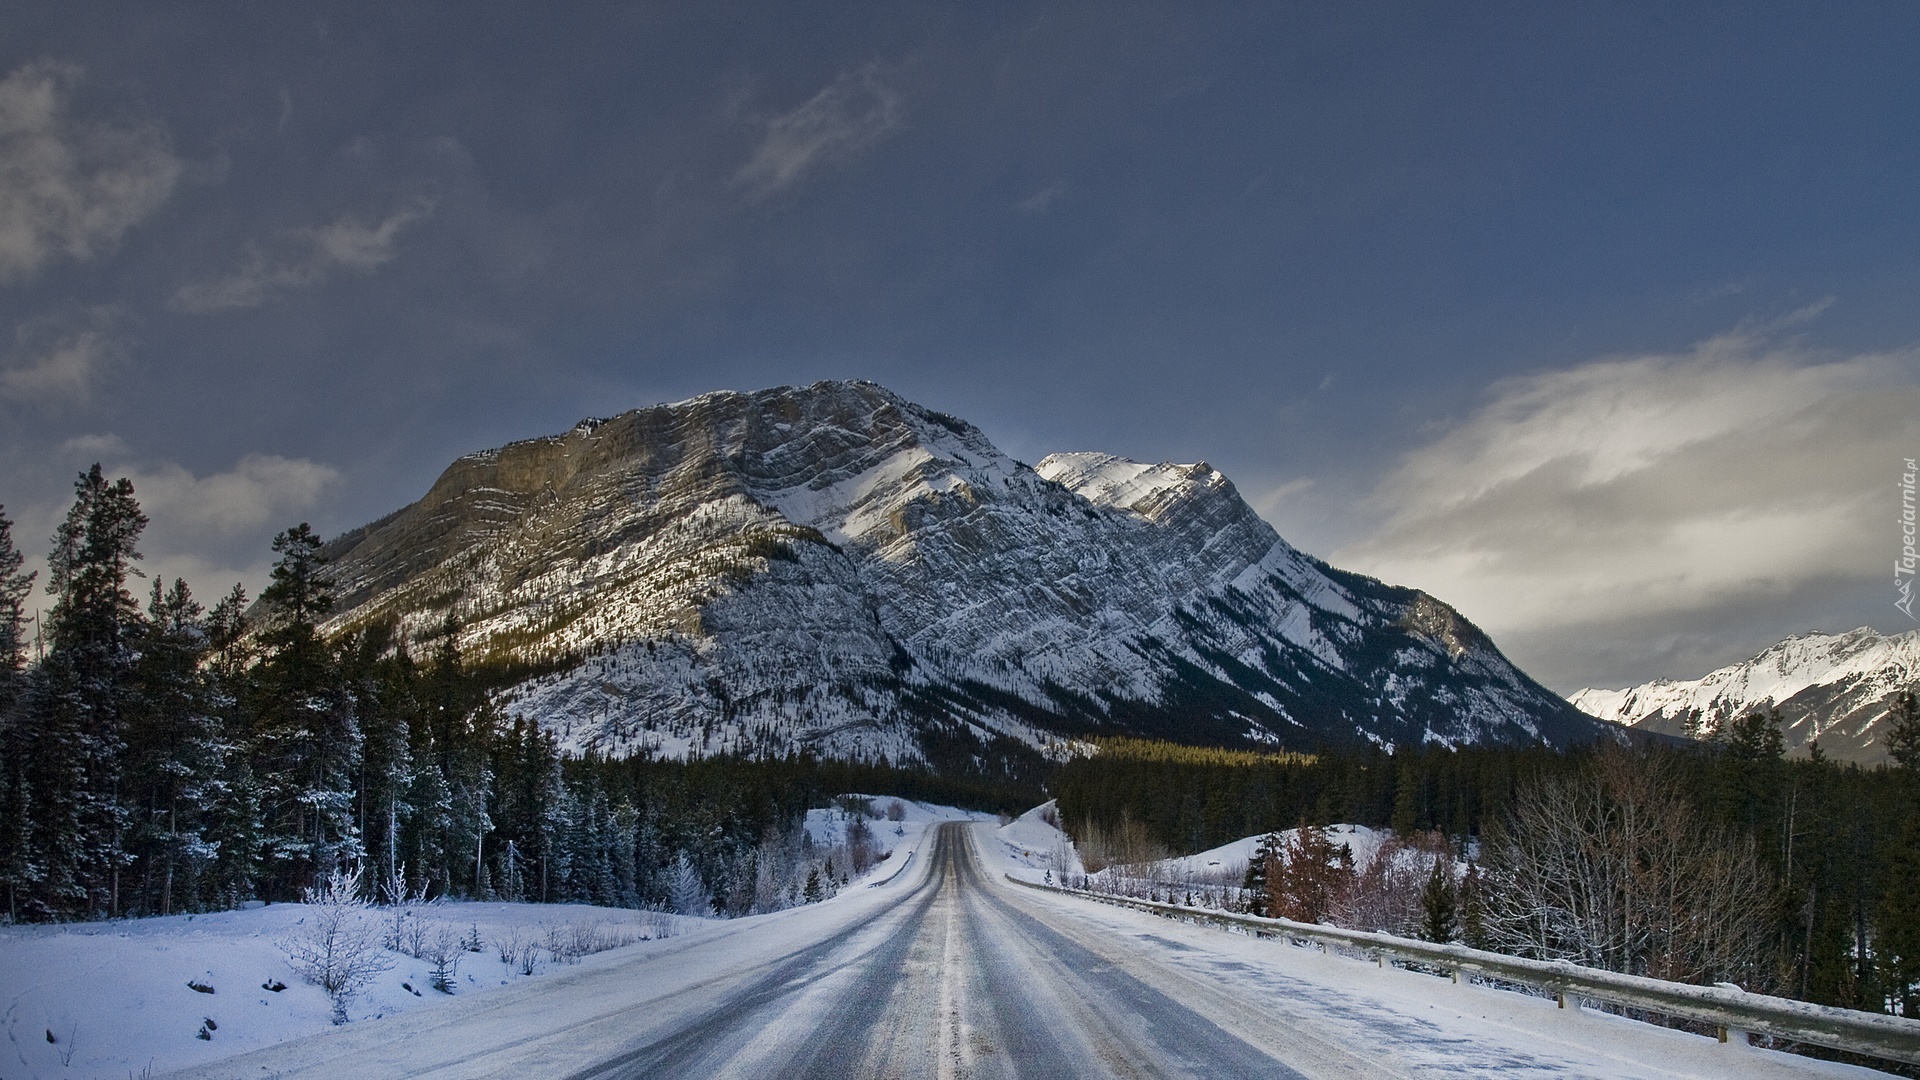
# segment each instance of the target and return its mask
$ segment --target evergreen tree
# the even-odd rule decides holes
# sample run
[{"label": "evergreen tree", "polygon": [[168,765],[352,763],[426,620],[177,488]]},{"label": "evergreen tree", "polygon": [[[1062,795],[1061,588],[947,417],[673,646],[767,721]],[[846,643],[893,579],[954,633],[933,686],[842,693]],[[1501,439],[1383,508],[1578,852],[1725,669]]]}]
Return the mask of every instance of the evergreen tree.
[{"label": "evergreen tree", "polygon": [[332,610],[332,596],[319,539],[304,522],[276,536],[272,549],[280,556],[272,571],[272,582],[260,597],[271,614],[270,628],[261,637],[268,651],[258,676],[255,744],[265,803],[266,847],[275,897],[291,898],[328,873],[363,854],[354,819],[353,781],[362,743],[351,697],[339,678],[334,655],[319,633],[319,620]]},{"label": "evergreen tree", "polygon": [[1882,980],[1897,1014],[1910,1017],[1920,1016],[1920,706],[1912,692],[1902,692],[1891,709],[1887,743],[1900,783],[1895,803],[1894,836],[1885,865],[1885,883],[1875,921],[1878,929],[1875,942]]},{"label": "evergreen tree", "polygon": [[1276,833],[1269,833],[1261,837],[1249,862],[1242,884],[1244,909],[1250,914],[1268,918],[1273,914],[1272,878],[1279,868],[1283,839]]},{"label": "evergreen tree", "polygon": [[1457,929],[1457,896],[1449,859],[1436,857],[1428,880],[1422,891],[1421,897],[1423,913],[1421,936],[1428,941],[1443,943],[1453,940]]},{"label": "evergreen tree", "polygon": [[1462,941],[1466,946],[1476,949],[1487,949],[1489,944],[1486,926],[1486,907],[1485,882],[1476,862],[1469,861],[1466,873],[1461,882],[1458,899],[1459,913],[1459,930]]},{"label": "evergreen tree", "polygon": [[[227,751],[217,719],[209,707],[207,684],[199,663],[205,647],[203,611],[181,579],[165,592],[155,580],[134,675],[134,695],[128,715],[128,771],[134,796],[131,851],[140,864],[142,880],[138,910],[168,915],[178,908],[200,909],[199,878],[217,851],[218,842],[206,829],[202,813],[214,802]],[[187,886],[178,896],[176,883]]]},{"label": "evergreen tree", "polygon": [[1920,701],[1912,691],[1904,691],[1897,696],[1889,711],[1886,740],[1889,755],[1895,764],[1915,777],[1920,777]]},{"label": "evergreen tree", "polygon": [[135,545],[147,522],[126,479],[108,483],[97,463],[75,483],[76,501],[56,533],[49,561],[48,591],[57,599],[47,618],[48,654],[37,668],[24,707],[20,733],[27,758],[23,776],[29,833],[26,844],[36,878],[34,908],[45,917],[74,917],[119,914],[121,873],[131,859],[126,849],[127,812],[122,769],[127,701],[137,642],[143,628],[139,604],[126,586],[140,555]]},{"label": "evergreen tree", "polygon": [[21,713],[25,679],[25,605],[35,574],[23,572],[24,556],[13,543],[12,526],[0,506],[0,888],[6,889],[8,922],[18,920],[20,892],[30,889],[39,877],[30,853],[29,806],[26,767],[32,749],[26,740]]}]

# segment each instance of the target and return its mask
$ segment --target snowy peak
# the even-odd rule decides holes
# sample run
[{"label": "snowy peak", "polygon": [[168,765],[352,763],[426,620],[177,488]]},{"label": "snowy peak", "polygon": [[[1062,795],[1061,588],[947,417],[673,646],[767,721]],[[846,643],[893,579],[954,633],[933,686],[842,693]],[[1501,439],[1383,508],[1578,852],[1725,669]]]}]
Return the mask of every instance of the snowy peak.
[{"label": "snowy peak", "polygon": [[1789,747],[1797,750],[1816,738],[1828,755],[1869,765],[1887,760],[1880,734],[1893,695],[1920,687],[1920,629],[1889,637],[1863,627],[1841,634],[1808,633],[1787,638],[1746,661],[1718,669],[1695,681],[1661,680],[1622,689],[1582,689],[1570,697],[1573,704],[1592,715],[1615,722],[1688,737],[1710,737],[1731,720],[1749,712],[1777,708],[1781,713]]},{"label": "snowy peak", "polygon": [[633,411],[458,459],[419,502],[330,544],[341,605],[329,629],[343,633],[387,619],[417,637],[455,617],[470,654],[553,670],[504,693],[503,704],[559,729],[572,745],[617,753],[783,752],[803,746],[834,754],[926,761],[945,752],[976,761],[1001,742],[1044,748],[1060,737],[1116,731],[1218,743],[1572,741],[1602,728],[1515,670],[1480,633],[1432,597],[1333,569],[1288,547],[1210,464],[1144,464],[1105,454],[1056,454],[1032,469],[1002,454],[979,429],[866,382],[826,382],[743,393],[728,391]]}]

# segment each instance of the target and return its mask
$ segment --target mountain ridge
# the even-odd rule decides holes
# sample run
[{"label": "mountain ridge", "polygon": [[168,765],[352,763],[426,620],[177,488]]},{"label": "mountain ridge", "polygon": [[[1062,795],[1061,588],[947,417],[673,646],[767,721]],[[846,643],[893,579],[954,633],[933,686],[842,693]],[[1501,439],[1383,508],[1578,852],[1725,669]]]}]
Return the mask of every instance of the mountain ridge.
[{"label": "mountain ridge", "polygon": [[1660,679],[1616,690],[1583,688],[1568,699],[1590,715],[1647,731],[1693,738],[1711,738],[1730,720],[1753,711],[1779,710],[1788,750],[1803,751],[1815,738],[1828,756],[1871,766],[1888,761],[1882,733],[1893,695],[1920,688],[1920,630],[1885,636],[1867,626],[1836,635],[1815,631],[1789,636],[1745,661],[1721,667],[1695,680]]},{"label": "mountain ridge", "polygon": [[501,706],[540,719],[577,748],[613,753],[814,752],[924,761],[930,744],[978,748],[1002,741],[1055,753],[1061,740],[1108,732],[1235,744],[1577,742],[1607,730],[1518,672],[1480,631],[1437,599],[1338,570],[1291,548],[1207,462],[1144,464],[1105,454],[1056,454],[1031,467],[1003,455],[977,427],[862,381],[722,392],[620,414],[456,459],[419,501],[329,543],[339,602],[330,633],[392,618],[416,638],[453,616],[464,648],[483,658],[560,668],[503,691]]}]

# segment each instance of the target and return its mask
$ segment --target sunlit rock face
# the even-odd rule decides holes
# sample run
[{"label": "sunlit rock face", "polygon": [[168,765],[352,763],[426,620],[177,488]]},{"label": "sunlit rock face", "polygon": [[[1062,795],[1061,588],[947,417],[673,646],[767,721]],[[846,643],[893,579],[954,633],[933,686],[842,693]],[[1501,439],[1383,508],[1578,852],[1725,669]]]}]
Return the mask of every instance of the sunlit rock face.
[{"label": "sunlit rock face", "polygon": [[860,381],[725,393],[635,411],[457,460],[419,502],[330,544],[340,603],[329,629],[341,632],[391,617],[413,639],[432,635],[453,615],[468,655],[541,666],[544,672],[500,693],[500,705],[558,730],[570,746],[610,753],[813,752],[917,762],[1013,744],[1051,751],[1068,739],[1120,733],[1224,744],[1578,742],[1606,729],[1518,672],[1481,632],[1436,598],[1331,568],[1287,545],[1209,464],[1142,464],[1103,454],[1057,454],[1032,467],[1002,455],[976,427]]}]

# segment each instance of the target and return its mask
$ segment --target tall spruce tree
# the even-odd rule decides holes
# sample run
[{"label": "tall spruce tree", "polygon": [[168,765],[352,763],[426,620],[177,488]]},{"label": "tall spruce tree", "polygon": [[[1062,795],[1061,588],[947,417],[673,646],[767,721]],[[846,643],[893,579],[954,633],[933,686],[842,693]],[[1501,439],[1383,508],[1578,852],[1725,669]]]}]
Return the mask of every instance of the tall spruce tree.
[{"label": "tall spruce tree", "polygon": [[1422,891],[1421,898],[1423,914],[1421,936],[1428,941],[1443,943],[1452,941],[1458,929],[1458,896],[1454,882],[1450,860],[1444,857],[1435,859],[1427,882]]},{"label": "tall spruce tree", "polygon": [[23,571],[24,557],[13,542],[12,525],[0,505],[0,889],[6,890],[8,922],[19,918],[18,895],[38,878],[29,850],[29,806],[26,768],[31,748],[24,736],[21,711],[24,685],[26,634],[25,601],[31,590],[34,574]]},{"label": "tall spruce tree", "polygon": [[49,651],[36,670],[24,712],[23,731],[28,747],[25,783],[30,804],[28,849],[39,876],[34,889],[37,913],[55,919],[120,913],[120,874],[131,859],[126,847],[128,821],[122,771],[126,712],[137,643],[143,624],[139,604],[127,587],[138,559],[137,541],[147,522],[128,479],[108,482],[97,463],[75,485],[75,503],[55,534],[47,590],[56,598],[45,625]]},{"label": "tall spruce tree", "polygon": [[278,535],[272,545],[278,558],[261,599],[271,618],[262,638],[267,654],[258,676],[254,741],[264,798],[265,840],[271,887],[276,898],[291,898],[332,870],[363,855],[354,819],[353,782],[362,744],[351,697],[338,675],[336,658],[319,631],[319,622],[331,611],[333,601],[320,539],[305,522]]},{"label": "tall spruce tree", "polygon": [[131,848],[142,874],[136,911],[161,914],[204,908],[213,898],[202,893],[208,868],[219,847],[208,827],[206,811],[217,802],[228,749],[209,698],[207,675],[199,665],[206,646],[202,606],[193,599],[185,582],[177,578],[168,590],[155,580],[135,671],[127,738],[132,813]]},{"label": "tall spruce tree", "polygon": [[1878,932],[1875,943],[1886,993],[1898,1014],[1910,1017],[1920,1016],[1920,703],[1911,691],[1900,694],[1890,711],[1887,744],[1901,782],[1897,791],[1892,832],[1896,838],[1888,850],[1881,900],[1876,920]]}]

